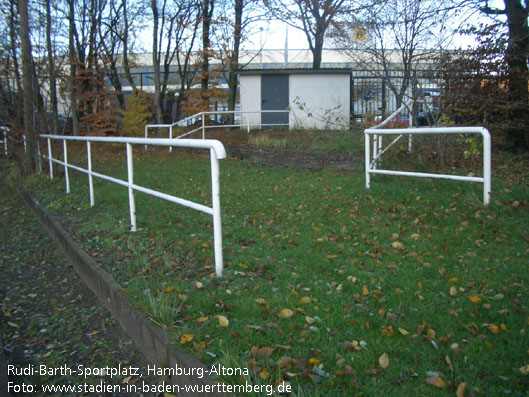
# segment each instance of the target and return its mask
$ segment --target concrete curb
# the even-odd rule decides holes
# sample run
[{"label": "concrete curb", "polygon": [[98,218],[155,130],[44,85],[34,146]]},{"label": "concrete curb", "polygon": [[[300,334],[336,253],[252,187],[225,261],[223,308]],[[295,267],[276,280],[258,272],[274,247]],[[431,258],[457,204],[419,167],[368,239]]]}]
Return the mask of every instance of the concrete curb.
[{"label": "concrete curb", "polygon": [[180,391],[177,395],[199,396],[200,395],[217,396],[224,395],[216,392],[215,384],[206,374],[209,369],[197,359],[179,350],[171,343],[165,330],[152,322],[133,307],[122,292],[122,287],[106,272],[81,248],[74,241],[68,233],[40,203],[25,189],[20,189],[22,196],[57,246],[71,263],[83,282],[89,287],[101,303],[119,323],[122,328],[131,338],[139,350],[144,354],[146,358],[158,367],[175,368],[203,369],[205,375],[201,378],[189,375],[171,376],[169,380],[171,384],[181,387],[195,385],[210,391],[201,393],[196,391],[187,393]]},{"label": "concrete curb", "polygon": [[9,396],[8,389],[8,384],[9,380],[7,372],[7,366],[5,358],[3,344],[2,345],[2,340],[0,340],[0,395],[5,396]]}]

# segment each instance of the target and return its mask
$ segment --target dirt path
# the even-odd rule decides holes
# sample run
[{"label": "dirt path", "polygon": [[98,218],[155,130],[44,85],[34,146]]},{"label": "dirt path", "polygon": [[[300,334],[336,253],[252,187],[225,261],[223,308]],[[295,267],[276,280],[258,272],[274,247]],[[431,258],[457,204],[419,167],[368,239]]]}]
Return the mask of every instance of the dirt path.
[{"label": "dirt path", "polygon": [[[0,159],[0,335],[8,368],[11,373],[9,377],[11,392],[18,391],[33,385],[35,391],[31,395],[47,395],[42,390],[42,385],[78,385],[86,391],[85,383],[96,385],[103,383],[111,385],[138,382],[138,378],[131,376],[110,377],[108,373],[112,368],[145,367],[147,363],[118,325],[98,303],[95,297],[78,278],[72,266],[66,261],[18,194],[7,183],[8,163],[5,158]],[[103,376],[92,376],[85,380],[86,369],[103,372]],[[60,395],[84,395],[79,388],[75,393],[60,393]],[[34,374],[12,375],[25,369],[28,374],[31,368]],[[110,392],[102,395],[131,395],[131,393],[120,393]],[[47,373],[39,372],[44,364]]]}]

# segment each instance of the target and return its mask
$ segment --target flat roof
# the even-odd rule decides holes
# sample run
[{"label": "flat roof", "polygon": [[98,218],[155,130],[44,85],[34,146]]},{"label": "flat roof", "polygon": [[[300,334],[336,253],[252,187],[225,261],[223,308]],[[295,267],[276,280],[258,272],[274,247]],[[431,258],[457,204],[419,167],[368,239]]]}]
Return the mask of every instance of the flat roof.
[{"label": "flat roof", "polygon": [[312,69],[304,69],[287,68],[285,69],[244,69],[237,71],[238,74],[243,75],[250,75],[273,74],[351,74],[353,69],[347,68],[334,68]]}]

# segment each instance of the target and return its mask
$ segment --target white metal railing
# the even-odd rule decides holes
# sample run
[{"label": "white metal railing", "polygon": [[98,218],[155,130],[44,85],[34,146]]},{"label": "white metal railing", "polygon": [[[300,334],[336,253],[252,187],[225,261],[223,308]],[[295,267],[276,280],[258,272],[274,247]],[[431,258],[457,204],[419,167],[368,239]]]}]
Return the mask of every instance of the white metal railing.
[{"label": "white metal railing", "polygon": [[[365,168],[366,188],[370,189],[370,174],[380,174],[434,178],[439,179],[445,179],[472,182],[479,182],[483,183],[483,199],[484,205],[488,205],[490,201],[491,189],[491,140],[489,131],[482,127],[455,127],[433,128],[428,127],[424,128],[394,129],[378,129],[372,128],[364,130],[365,138]],[[483,177],[479,177],[437,174],[412,172],[385,170],[379,170],[376,166],[379,159],[387,150],[403,136],[403,134],[410,135],[441,134],[481,134],[483,138]],[[395,135],[400,134],[386,149],[376,152],[378,144],[373,143],[373,159],[370,152],[371,147],[370,136],[374,135],[374,141],[376,141],[383,135]]]},{"label": "white metal railing", "polygon": [[[168,129],[168,139],[180,139],[193,133],[198,131],[202,131],[202,139],[205,139],[207,129],[220,128],[245,127],[249,134],[251,127],[283,127],[288,126],[290,129],[290,116],[288,123],[252,123],[250,115],[252,114],[273,113],[286,113],[290,115],[290,110],[259,110],[255,111],[213,111],[201,112],[183,119],[171,124],[149,124],[145,126],[145,138],[148,138],[148,133],[149,129],[160,129],[164,128]],[[239,115],[240,123],[228,124],[223,124],[207,125],[206,120],[208,116],[219,115],[226,115],[229,114],[233,114],[235,120],[235,115]],[[194,124],[197,120],[201,120],[201,125],[174,138],[173,137],[173,128],[188,126]],[[246,121],[244,124],[243,115],[246,115]],[[172,147],[168,150],[172,151]]]},{"label": "white metal railing", "polygon": [[[67,169],[72,169],[88,174],[89,193],[91,206],[95,205],[93,181],[94,176],[128,188],[131,231],[136,231],[136,207],[134,197],[134,190],[154,196],[213,216],[213,221],[215,264],[216,275],[221,278],[223,270],[222,240],[219,175],[219,165],[218,160],[226,158],[226,152],[222,143],[217,140],[169,139],[113,137],[63,136],[42,134],[41,138],[47,139],[48,147],[48,156],[41,156],[49,161],[49,173],[51,180],[53,176],[53,162],[64,166],[66,193],[70,192],[69,174]],[[209,149],[210,153],[211,182],[212,186],[212,208],[207,206],[140,186],[134,183],[133,154],[132,145],[147,145]],[[92,167],[91,142],[114,143],[126,144],[127,176],[126,181],[93,171]],[[68,141],[86,142],[87,152],[87,169],[68,163],[68,154],[67,145]],[[63,161],[53,158],[51,140],[63,140]]]},{"label": "white metal railing", "polygon": [[8,143],[7,145],[8,133],[9,129],[6,127],[2,126],[0,129],[2,131],[2,135],[3,139],[0,143],[2,143],[4,147],[4,155],[7,156],[8,154]]},{"label": "white metal railing", "polygon": [[24,153],[28,152],[27,151],[27,144],[25,135],[22,135],[22,139],[18,140],[13,137],[9,135],[9,128],[5,126],[1,126],[3,127],[0,127],[0,131],[2,131],[2,139],[0,142],[0,144],[3,144],[4,148],[4,155],[7,156],[8,154],[8,140],[11,140],[14,144],[23,143]]}]

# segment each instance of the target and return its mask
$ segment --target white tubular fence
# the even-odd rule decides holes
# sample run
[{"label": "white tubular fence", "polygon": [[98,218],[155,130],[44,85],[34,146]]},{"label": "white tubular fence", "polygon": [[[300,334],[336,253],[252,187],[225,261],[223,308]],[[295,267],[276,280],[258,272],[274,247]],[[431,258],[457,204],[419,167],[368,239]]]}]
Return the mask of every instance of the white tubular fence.
[{"label": "white tubular fence", "polygon": [[1,132],[2,130],[2,135],[3,139],[0,143],[2,143],[4,147],[4,155],[7,156],[8,154],[8,146],[7,142],[8,136],[8,128],[6,127],[0,127]]},{"label": "white tubular fence", "polygon": [[[379,129],[372,128],[364,130],[365,138],[365,168],[366,188],[370,189],[370,178],[371,174],[379,174],[422,177],[483,183],[483,199],[484,205],[488,205],[490,201],[491,189],[491,140],[489,131],[482,127],[457,127],[435,128],[425,127],[427,128],[391,129]],[[478,177],[438,174],[397,171],[377,169],[377,162],[384,153],[399,140],[404,135],[423,135],[426,134],[481,134],[483,138],[483,177]],[[399,135],[385,149],[381,150],[383,135]],[[370,152],[371,144],[371,136],[373,136],[373,158]]]},{"label": "white tubular fence", "polygon": [[[288,123],[265,123],[252,123],[250,115],[254,114],[271,113],[286,113],[290,115],[290,110],[262,110],[258,111],[215,111],[201,112],[178,121],[172,124],[149,124],[145,126],[145,138],[148,138],[149,129],[168,129],[168,139],[180,139],[198,131],[202,131],[202,139],[205,139],[207,129],[222,128],[231,128],[235,127],[246,128],[249,134],[251,127],[291,127],[290,122],[290,116]],[[209,117],[219,115],[227,115],[229,114],[233,114],[235,120],[235,115],[239,115],[239,123],[229,124],[217,124],[207,125],[205,120]],[[173,129],[193,125],[200,120],[201,124],[200,126],[193,129],[173,138]],[[171,152],[173,147],[168,147]],[[245,117],[246,122],[243,121]]]},{"label": "white tubular fence", "polygon": [[[66,193],[70,193],[69,174],[67,170],[71,169],[88,174],[89,193],[91,206],[95,205],[93,181],[94,176],[128,188],[131,230],[136,232],[136,209],[134,195],[134,190],[144,193],[208,214],[213,217],[214,246],[215,258],[215,268],[217,277],[221,277],[223,270],[222,235],[220,199],[219,166],[218,160],[226,158],[226,152],[222,143],[218,140],[168,139],[120,138],[108,137],[68,136],[48,135],[44,134],[39,136],[48,142],[48,156],[41,156],[49,161],[49,178],[53,179],[53,163],[64,166]],[[204,149],[210,149],[210,158],[212,193],[212,208],[207,206],[140,186],[134,183],[133,154],[132,145],[147,145]],[[127,176],[126,181],[92,171],[91,142],[112,143],[126,144]],[[87,169],[68,163],[67,141],[86,142],[87,152]],[[53,158],[51,140],[63,140],[63,160]]]},{"label": "white tubular fence", "polygon": [[0,127],[0,131],[2,131],[2,139],[0,142],[0,144],[3,144],[4,148],[4,155],[7,156],[8,154],[8,140],[12,141],[14,145],[21,143],[23,144],[24,152],[25,154],[27,151],[27,144],[25,135],[22,135],[22,139],[18,140],[13,137],[9,135],[9,128],[4,126],[5,127]]}]

